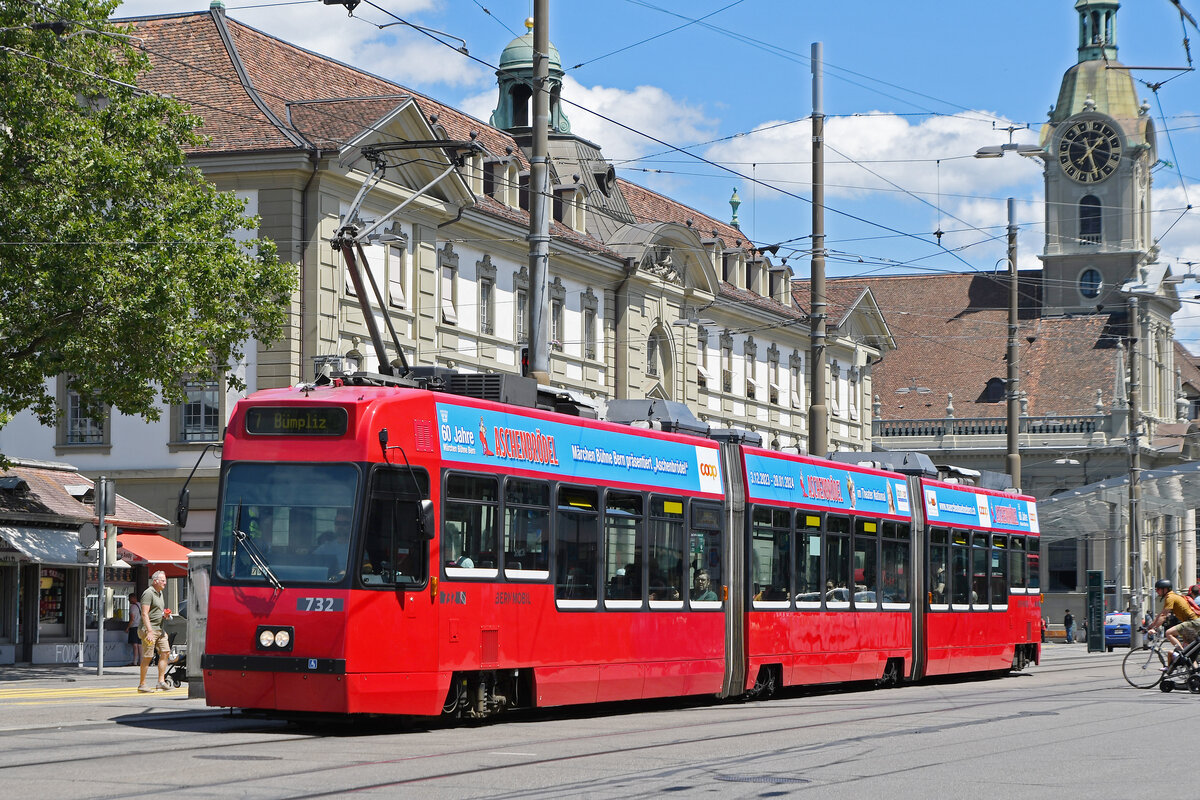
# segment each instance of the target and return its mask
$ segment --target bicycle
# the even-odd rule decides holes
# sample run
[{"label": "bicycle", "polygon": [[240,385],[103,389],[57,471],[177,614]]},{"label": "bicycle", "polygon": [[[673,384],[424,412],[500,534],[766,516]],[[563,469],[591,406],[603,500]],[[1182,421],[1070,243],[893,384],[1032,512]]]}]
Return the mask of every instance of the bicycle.
[{"label": "bicycle", "polygon": [[1200,650],[1200,640],[1190,643],[1182,652],[1177,654],[1168,669],[1168,654],[1164,652],[1164,646],[1167,642],[1165,635],[1153,638],[1147,637],[1147,642],[1140,647],[1129,651],[1122,662],[1122,671],[1125,679],[1133,688],[1150,689],[1158,685],[1162,692],[1169,692],[1177,688],[1177,678],[1190,692],[1200,694],[1200,669],[1194,661]]}]

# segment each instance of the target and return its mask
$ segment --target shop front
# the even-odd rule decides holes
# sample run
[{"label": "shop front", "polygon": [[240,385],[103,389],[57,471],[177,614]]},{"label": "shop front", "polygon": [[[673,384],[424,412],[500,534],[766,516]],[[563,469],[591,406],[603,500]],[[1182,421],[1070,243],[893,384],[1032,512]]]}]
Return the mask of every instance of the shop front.
[{"label": "shop front", "polygon": [[0,665],[18,663],[77,663],[83,632],[83,568],[78,562],[78,535],[76,530],[28,526],[0,526]]}]

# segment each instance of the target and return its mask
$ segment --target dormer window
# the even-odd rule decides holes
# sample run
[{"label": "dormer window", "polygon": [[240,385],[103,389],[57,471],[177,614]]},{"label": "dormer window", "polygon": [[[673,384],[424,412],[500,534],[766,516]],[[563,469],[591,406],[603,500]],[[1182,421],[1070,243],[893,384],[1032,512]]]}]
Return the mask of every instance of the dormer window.
[{"label": "dormer window", "polygon": [[997,377],[993,377],[987,381],[982,398],[982,402],[991,403],[997,403],[1005,400],[1005,389],[1006,383],[1004,379]]}]

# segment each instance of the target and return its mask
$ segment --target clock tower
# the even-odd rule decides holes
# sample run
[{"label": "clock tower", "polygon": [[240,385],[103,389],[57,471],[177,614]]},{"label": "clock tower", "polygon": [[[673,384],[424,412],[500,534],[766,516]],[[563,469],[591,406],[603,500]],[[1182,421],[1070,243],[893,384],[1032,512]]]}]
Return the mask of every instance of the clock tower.
[{"label": "clock tower", "polygon": [[1126,301],[1118,288],[1127,281],[1139,279],[1139,269],[1155,258],[1151,228],[1151,168],[1157,160],[1154,125],[1145,103],[1139,104],[1130,72],[1117,61],[1116,24],[1117,0],[1077,0],[1075,7],[1079,14],[1078,62],[1063,77],[1058,98],[1041,133],[1040,143],[1045,153],[1045,230],[1043,298],[1044,314],[1095,313],[1098,306],[1114,307]]}]

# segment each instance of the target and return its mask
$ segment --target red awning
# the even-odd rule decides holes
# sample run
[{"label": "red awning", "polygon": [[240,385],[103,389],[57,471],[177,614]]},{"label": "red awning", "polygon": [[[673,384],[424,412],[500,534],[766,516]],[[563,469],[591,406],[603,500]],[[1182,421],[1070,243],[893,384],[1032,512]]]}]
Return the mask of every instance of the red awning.
[{"label": "red awning", "polygon": [[188,548],[157,534],[145,533],[118,533],[118,555],[132,566],[148,566],[154,569],[162,569],[168,577],[186,577],[187,557],[192,551]]}]

